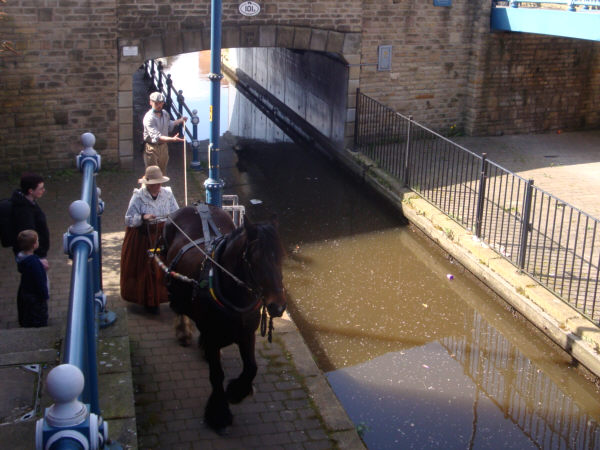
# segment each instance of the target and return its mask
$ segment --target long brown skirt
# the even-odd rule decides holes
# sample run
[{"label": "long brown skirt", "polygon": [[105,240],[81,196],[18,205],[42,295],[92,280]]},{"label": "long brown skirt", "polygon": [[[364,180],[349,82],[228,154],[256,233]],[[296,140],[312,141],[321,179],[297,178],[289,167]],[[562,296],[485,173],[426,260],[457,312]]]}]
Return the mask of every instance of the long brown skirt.
[{"label": "long brown skirt", "polygon": [[147,253],[157,242],[157,237],[161,235],[164,223],[145,225],[134,228],[127,227],[122,247],[120,281],[121,297],[127,301],[150,307],[157,306],[161,303],[168,302],[168,296],[163,273]]}]

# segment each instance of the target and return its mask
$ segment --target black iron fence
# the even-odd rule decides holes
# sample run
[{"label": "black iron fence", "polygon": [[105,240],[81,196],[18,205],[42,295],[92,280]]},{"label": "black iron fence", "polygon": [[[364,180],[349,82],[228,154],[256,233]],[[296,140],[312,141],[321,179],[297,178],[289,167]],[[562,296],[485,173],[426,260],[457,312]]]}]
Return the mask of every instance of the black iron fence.
[{"label": "black iron fence", "polygon": [[599,322],[600,307],[595,304],[599,287],[600,245],[600,221],[536,186],[533,180],[527,180],[487,159],[485,154],[478,155],[416,122],[410,117],[397,113],[357,90],[354,149],[369,157],[382,169],[401,180],[406,186],[420,195],[486,243],[497,252],[592,320]]}]

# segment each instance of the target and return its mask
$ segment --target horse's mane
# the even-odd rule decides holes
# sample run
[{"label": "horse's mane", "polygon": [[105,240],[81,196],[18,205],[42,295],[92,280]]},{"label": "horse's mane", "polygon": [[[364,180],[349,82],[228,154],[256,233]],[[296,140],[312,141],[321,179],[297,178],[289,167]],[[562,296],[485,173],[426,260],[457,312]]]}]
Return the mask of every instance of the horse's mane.
[{"label": "horse's mane", "polygon": [[277,230],[274,224],[270,222],[262,222],[260,223],[252,223],[237,228],[231,233],[231,237],[235,238],[246,231],[248,232],[247,240],[258,246],[256,249],[261,255],[273,255],[275,264],[280,264],[284,255],[284,251],[279,238]]}]

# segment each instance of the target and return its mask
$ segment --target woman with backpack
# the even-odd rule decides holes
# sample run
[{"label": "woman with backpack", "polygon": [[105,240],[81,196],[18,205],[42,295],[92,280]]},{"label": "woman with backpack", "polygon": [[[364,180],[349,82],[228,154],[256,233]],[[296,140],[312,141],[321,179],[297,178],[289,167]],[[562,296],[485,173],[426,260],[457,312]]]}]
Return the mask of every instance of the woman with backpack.
[{"label": "woman with backpack", "polygon": [[[37,202],[45,193],[44,180],[41,176],[33,173],[24,173],[21,178],[20,183],[20,188],[14,191],[11,198],[12,208],[12,212],[11,216],[13,232],[15,237],[23,230],[35,230],[39,238],[39,247],[35,250],[35,254],[39,257],[45,269],[48,270],[47,254],[49,249],[49,231],[47,226],[46,217],[44,213]],[[13,246],[13,251],[16,257],[19,251],[15,238]]]}]

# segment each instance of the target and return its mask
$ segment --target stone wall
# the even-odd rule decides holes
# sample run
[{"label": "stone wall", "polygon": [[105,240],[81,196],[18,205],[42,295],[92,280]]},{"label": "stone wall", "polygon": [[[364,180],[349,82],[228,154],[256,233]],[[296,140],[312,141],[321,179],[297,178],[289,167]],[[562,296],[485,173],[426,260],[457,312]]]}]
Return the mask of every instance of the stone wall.
[{"label": "stone wall", "polygon": [[486,44],[482,49],[480,67],[477,72],[478,88],[472,104],[467,110],[466,124],[470,135],[494,135],[563,130],[597,129],[600,125],[600,47],[598,42],[521,33],[494,33],[486,36]]},{"label": "stone wall", "polygon": [[0,21],[0,39],[13,42],[18,54],[4,53],[0,58],[0,108],[3,118],[0,122],[0,171],[43,170],[75,166],[75,156],[82,148],[79,138],[82,133],[89,131],[97,136],[96,147],[106,161],[116,161],[118,139],[116,122],[117,76],[116,55],[117,33],[116,0],[74,0],[66,1],[26,0],[8,0],[0,9],[8,15]]},{"label": "stone wall", "polygon": [[[600,127],[600,44],[596,42],[517,33],[490,33],[490,0],[453,0],[451,7],[434,7],[432,0],[262,0],[259,16],[243,17],[237,9],[240,2],[225,0],[223,6],[222,48],[276,47],[336,53],[348,64],[345,136],[347,146],[352,139],[356,88],[400,112],[413,115],[416,121],[443,132],[454,126],[470,134],[528,133],[559,129],[587,129]],[[116,162],[129,166],[133,159],[132,76],[146,59],[210,49],[210,0],[188,2],[147,0],[9,0],[0,7],[8,16],[0,22],[0,39],[13,41],[20,54],[0,56],[0,103],[5,119],[0,124],[0,171],[71,167],[80,148],[79,135],[88,130],[98,137],[97,147],[105,163]],[[392,45],[391,71],[377,71],[378,46]]]}]

